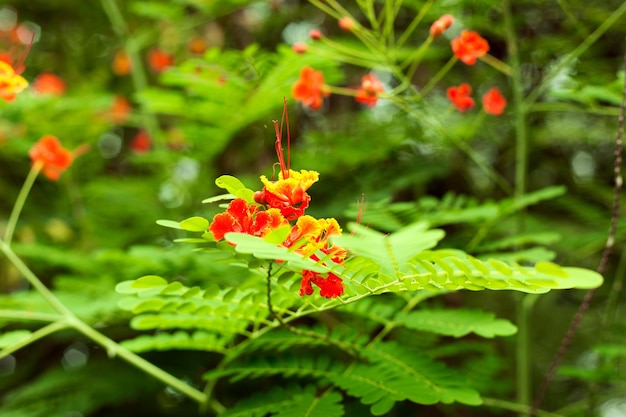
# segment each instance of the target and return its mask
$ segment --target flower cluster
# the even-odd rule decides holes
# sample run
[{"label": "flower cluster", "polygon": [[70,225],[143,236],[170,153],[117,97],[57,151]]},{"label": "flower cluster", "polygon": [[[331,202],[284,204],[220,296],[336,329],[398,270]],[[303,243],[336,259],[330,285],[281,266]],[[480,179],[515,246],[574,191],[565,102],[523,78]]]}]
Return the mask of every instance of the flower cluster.
[{"label": "flower cluster", "polygon": [[[291,228],[286,238],[282,243],[282,247],[291,248],[300,254],[324,265],[344,263],[347,250],[330,242],[331,237],[341,235],[341,229],[335,218],[317,219],[305,213],[311,199],[307,191],[319,178],[319,172],[307,170],[295,171],[290,169],[289,160],[284,162],[281,140],[282,131],[275,122],[277,139],[276,147],[281,169],[277,180],[271,180],[263,175],[259,178],[263,185],[262,190],[254,193],[254,202],[239,198],[234,199],[228,206],[225,212],[215,215],[209,226],[209,231],[217,242],[223,239],[228,232],[244,233],[259,237],[263,237],[273,230],[286,226]],[[340,277],[332,273],[325,274],[303,269],[300,292],[301,296],[314,294],[313,285],[319,287],[321,296],[328,298],[340,297],[344,292],[344,287]]]},{"label": "flower cluster", "polygon": [[[451,102],[461,113],[474,107],[474,99],[471,97],[472,89],[470,85],[466,83],[463,83],[458,86],[452,86],[447,89],[447,97]],[[482,103],[484,112],[491,115],[502,115],[507,104],[506,100],[497,87],[493,87],[482,96]]]},{"label": "flower cluster", "polygon": [[7,102],[11,102],[16,98],[17,94],[24,90],[28,86],[28,82],[24,78],[17,74],[11,65],[4,61],[0,60],[0,97]]}]

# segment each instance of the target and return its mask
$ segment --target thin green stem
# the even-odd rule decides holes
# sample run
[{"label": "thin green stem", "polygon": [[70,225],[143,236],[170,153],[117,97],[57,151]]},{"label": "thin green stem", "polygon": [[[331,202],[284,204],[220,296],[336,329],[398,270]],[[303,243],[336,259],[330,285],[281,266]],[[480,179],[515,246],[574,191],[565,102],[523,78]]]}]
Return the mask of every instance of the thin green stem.
[{"label": "thin green stem", "polygon": [[619,297],[622,293],[624,281],[624,275],[626,275],[626,246],[622,252],[616,271],[612,285],[607,299],[605,312],[602,318],[602,324],[607,328],[612,324],[617,316],[618,303]]},{"label": "thin green stem", "polygon": [[18,270],[27,280],[44,298],[55,310],[64,316],[69,317],[73,317],[73,315],[69,309],[63,304],[54,295],[15,253],[4,240],[0,240],[0,251],[4,253],[5,255]]},{"label": "thin green stem", "polygon": [[491,55],[488,54],[478,58],[483,62],[489,65],[498,71],[510,77],[513,75],[513,69],[507,64]]},{"label": "thin green stem", "polygon": [[[145,89],[148,85],[147,75],[141,58],[139,54],[140,46],[134,37],[130,37],[126,23],[116,0],[101,0],[102,7],[107,15],[114,31],[125,43],[125,48],[131,63],[131,75],[135,91],[139,92]],[[158,130],[158,122],[154,114],[142,108],[142,121],[145,129],[154,141]]]},{"label": "thin green stem", "polygon": [[[537,294],[520,294],[516,304],[517,310],[516,314],[518,330],[516,342],[516,365],[517,371],[516,375],[517,397],[517,402],[526,405],[530,411],[532,400],[531,368],[530,353],[530,346],[531,316],[535,302],[539,299]],[[525,411],[520,414],[521,417],[530,416],[529,411]]]},{"label": "thin green stem", "polygon": [[53,322],[61,320],[65,317],[58,314],[53,314],[40,312],[36,312],[16,310],[8,310],[0,309],[0,318],[8,319],[12,320],[29,321],[34,321]]},{"label": "thin green stem", "polygon": [[545,76],[540,84],[525,98],[524,105],[527,107],[533,104],[548,87],[551,81],[585,52],[612,26],[626,13],[626,2],[623,2],[621,6],[616,10],[590,35],[576,48],[572,52],[568,54]]},{"label": "thin green stem", "polygon": [[203,405],[207,400],[207,396],[202,392],[184,382],[151,363],[134,353],[124,348],[117,343],[91,327],[79,319],[75,318],[69,322],[72,327],[93,341],[104,347],[110,357],[119,357],[139,369],[158,380],[164,383],[197,402]]},{"label": "thin green stem", "polygon": [[454,54],[448,61],[429,81],[419,92],[419,98],[423,97],[431,89],[444,77],[456,63],[458,59]]},{"label": "thin green stem", "polygon": [[402,34],[397,41],[395,47],[400,48],[405,43],[413,32],[421,22],[423,18],[433,4],[435,0],[428,0],[420,9],[419,13],[417,15]]},{"label": "thin green stem", "polygon": [[0,359],[1,359],[26,346],[55,332],[68,328],[69,324],[65,321],[58,321],[49,324],[43,327],[32,333],[27,337],[20,341],[0,351]]},{"label": "thin green stem", "polygon": [[[517,412],[522,414],[527,415],[531,412],[531,407],[526,405],[503,400],[497,399],[492,398],[482,397],[484,406]],[[536,410],[536,417],[565,417],[565,414],[559,414],[545,411],[541,410]]]},{"label": "thin green stem", "polygon": [[10,246],[16,226],[22,210],[32,187],[37,177],[43,166],[43,161],[37,161],[31,168],[24,182],[16,200],[8,221],[3,239],[6,244]]}]

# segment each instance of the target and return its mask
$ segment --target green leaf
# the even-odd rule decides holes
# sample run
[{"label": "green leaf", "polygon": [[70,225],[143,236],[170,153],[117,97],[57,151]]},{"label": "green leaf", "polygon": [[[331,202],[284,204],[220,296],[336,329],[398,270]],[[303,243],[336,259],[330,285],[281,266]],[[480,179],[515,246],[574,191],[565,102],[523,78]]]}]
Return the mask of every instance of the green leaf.
[{"label": "green leaf", "polygon": [[233,194],[227,193],[229,194],[223,194],[212,197],[202,200],[202,203],[211,203],[224,200],[231,200],[235,198],[236,198]]},{"label": "green leaf", "polygon": [[153,275],[147,275],[136,280],[130,285],[132,288],[139,289],[146,289],[163,286],[168,284],[166,280],[159,276]]},{"label": "green leaf", "polygon": [[181,229],[193,232],[206,232],[209,226],[209,222],[207,219],[200,217],[196,216],[184,220],[180,222],[180,227]]},{"label": "green leaf", "polygon": [[266,235],[263,238],[265,241],[274,244],[281,244],[285,241],[291,230],[291,226],[285,225],[272,230]]},{"label": "green leaf", "polygon": [[254,200],[254,191],[246,188],[240,180],[233,176],[227,175],[223,175],[218,177],[215,182],[218,187],[225,189],[231,194],[237,198],[241,198],[245,200],[249,203],[256,204]]},{"label": "green leaf", "polygon": [[493,313],[476,310],[457,309],[453,310],[420,310],[407,313],[399,313],[395,320],[410,329],[430,332],[447,336],[461,337],[473,332],[483,337],[492,338],[495,336],[509,336],[516,333],[517,329],[514,325],[507,320],[503,319],[497,319]]},{"label": "green leaf", "polygon": [[155,222],[159,225],[170,228],[178,229],[182,229],[179,222],[174,221],[170,220],[158,220]]}]

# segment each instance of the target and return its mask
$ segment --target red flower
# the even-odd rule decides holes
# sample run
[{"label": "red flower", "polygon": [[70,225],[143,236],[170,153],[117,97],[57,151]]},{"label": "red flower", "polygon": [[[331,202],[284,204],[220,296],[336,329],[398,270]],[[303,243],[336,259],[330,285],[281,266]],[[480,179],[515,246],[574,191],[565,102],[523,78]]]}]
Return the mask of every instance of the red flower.
[{"label": "red flower", "polygon": [[373,74],[368,74],[362,77],[362,81],[361,88],[357,92],[355,98],[357,102],[362,103],[370,107],[374,107],[376,104],[380,93],[384,92],[384,88],[382,84],[378,78]]},{"label": "red flower", "polygon": [[474,107],[474,100],[470,96],[472,90],[470,85],[466,83],[463,83],[457,87],[449,87],[447,90],[447,97],[454,105],[459,111],[463,112]]},{"label": "red flower", "polygon": [[197,36],[189,40],[188,44],[188,48],[191,53],[195,55],[199,55],[203,54],[206,50],[208,48],[207,43],[203,37]]},{"label": "red flower", "polygon": [[143,153],[147,152],[151,149],[152,143],[151,139],[148,133],[144,130],[140,130],[133,138],[130,143],[130,147],[133,152],[138,153]]},{"label": "red flower", "polygon": [[449,14],[445,14],[438,19],[431,25],[430,30],[430,35],[434,40],[441,36],[443,32],[449,28],[452,24],[454,20],[453,16]]},{"label": "red flower", "polygon": [[455,38],[451,42],[452,49],[455,56],[456,56],[463,62],[468,65],[474,65],[477,58],[485,55],[489,50],[489,43],[476,32],[472,31],[463,30],[460,37]]},{"label": "red flower", "polygon": [[301,283],[300,296],[309,295],[313,294],[313,289],[312,284],[317,285],[320,289],[320,295],[327,298],[333,298],[341,296],[344,292],[344,287],[341,278],[332,273],[328,273],[327,277],[311,271],[305,270],[303,273],[303,277]]},{"label": "red flower", "polygon": [[227,208],[226,212],[215,215],[209,227],[209,230],[216,241],[222,240],[225,234],[231,232],[239,232],[261,237],[277,227],[287,224],[287,222],[277,209],[269,209],[265,211],[258,211],[258,207],[252,204],[248,204],[244,199],[239,198],[232,201]]},{"label": "red flower", "polygon": [[310,67],[304,67],[301,71],[299,80],[292,86],[292,96],[297,100],[314,110],[318,110],[323,103],[323,98],[329,96],[329,89],[324,83],[324,77],[322,71],[317,71]]},{"label": "red flower", "polygon": [[131,70],[132,70],[131,66],[131,62],[129,57],[124,50],[118,50],[115,55],[112,64],[112,68],[114,73],[119,76],[124,76],[130,74]]},{"label": "red flower", "polygon": [[318,29],[311,29],[309,33],[309,37],[314,40],[318,40],[322,38],[323,36],[322,32]]},{"label": "red flower", "polygon": [[29,155],[34,164],[38,163],[42,163],[42,172],[49,180],[58,180],[60,176],[73,162],[73,157],[72,152],[62,147],[59,141],[56,137],[50,135],[46,135],[39,140],[29,151]]},{"label": "red flower", "polygon": [[148,56],[148,64],[155,72],[160,73],[166,70],[166,69],[174,64],[174,57],[171,55],[157,48],[154,48],[149,51]]},{"label": "red flower", "polygon": [[51,95],[60,96],[64,94],[66,90],[66,85],[64,80],[58,76],[53,73],[49,72],[43,72],[39,74],[32,84],[33,89],[38,93],[44,95]]},{"label": "red flower", "polygon": [[292,45],[292,50],[297,53],[300,54],[302,54],[306,52],[308,48],[308,46],[306,43],[302,42],[297,42]]},{"label": "red flower", "polygon": [[482,102],[484,111],[489,114],[494,115],[502,115],[507,104],[506,99],[502,95],[500,91],[497,87],[492,87],[487,93],[482,96]]}]

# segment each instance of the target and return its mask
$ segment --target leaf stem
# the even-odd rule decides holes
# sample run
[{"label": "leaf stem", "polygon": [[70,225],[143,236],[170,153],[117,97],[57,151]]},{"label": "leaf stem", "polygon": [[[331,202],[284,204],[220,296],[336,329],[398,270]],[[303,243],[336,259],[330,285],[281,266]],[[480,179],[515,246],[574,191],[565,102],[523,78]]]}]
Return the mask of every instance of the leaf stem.
[{"label": "leaf stem", "polygon": [[68,328],[69,324],[65,321],[56,321],[45,326],[32,333],[27,337],[20,341],[0,351],[0,359],[1,359],[26,346],[36,341],[60,330]]},{"label": "leaf stem", "polygon": [[10,246],[18,220],[27,198],[37,177],[43,166],[43,161],[37,161],[31,168],[24,182],[16,200],[9,218],[3,239],[6,244]]}]

